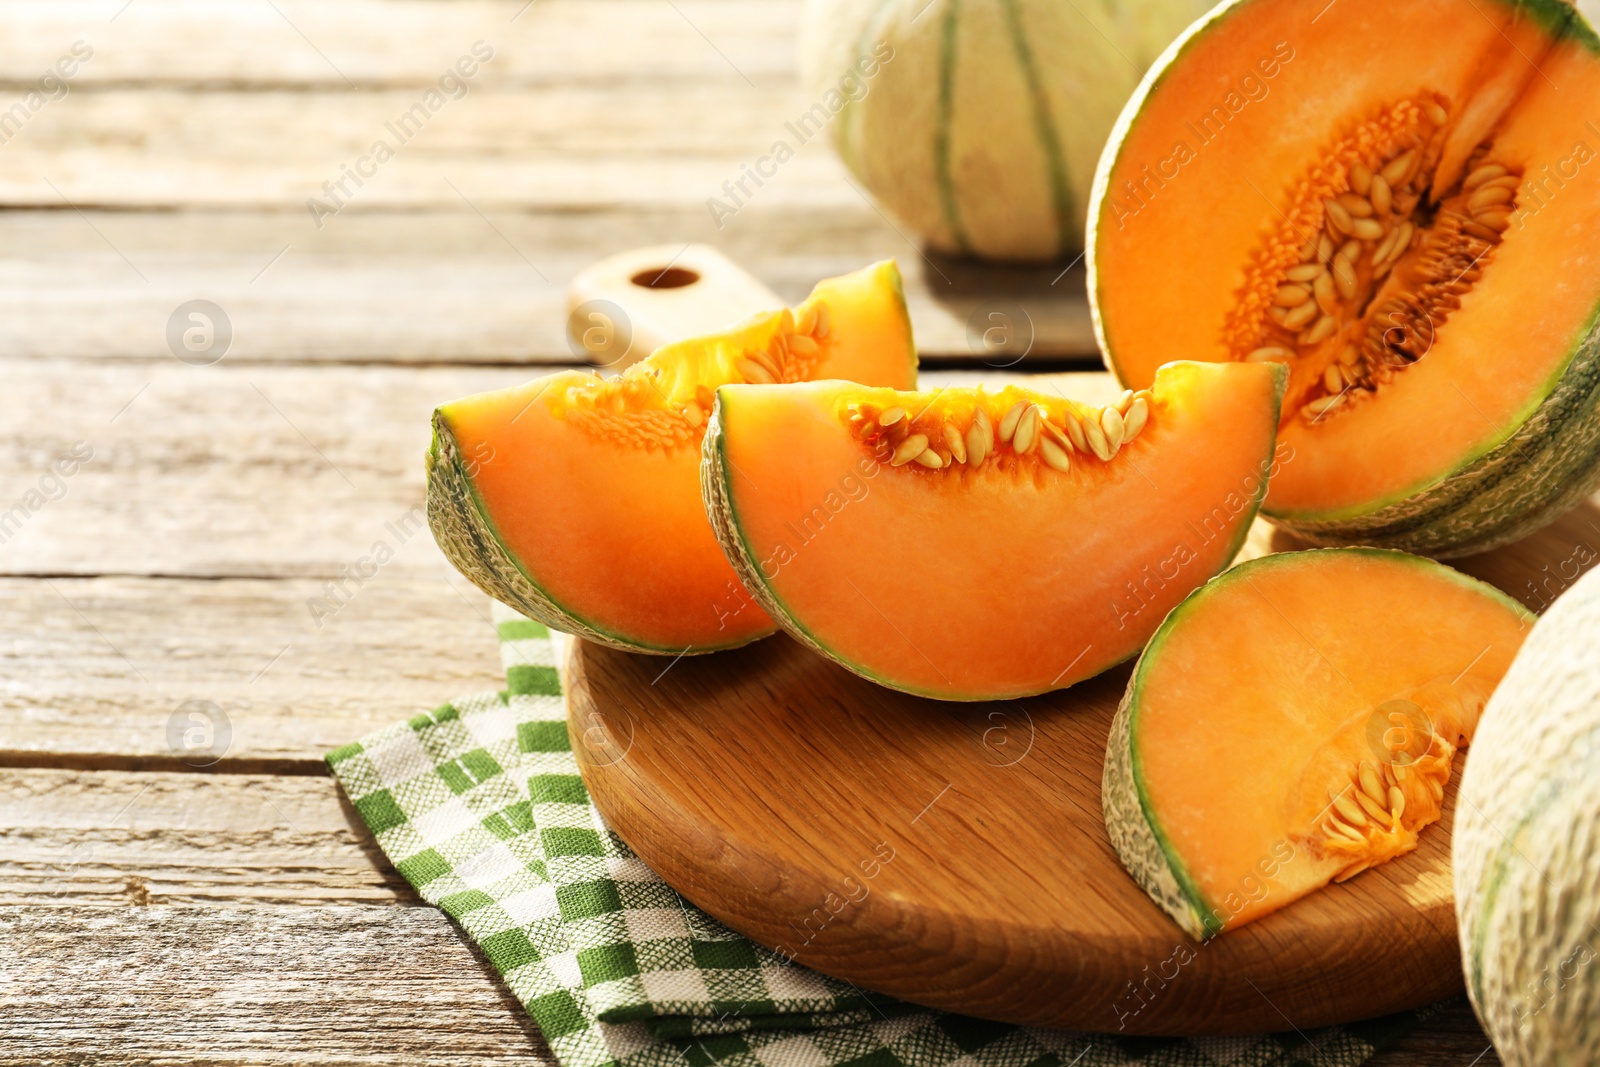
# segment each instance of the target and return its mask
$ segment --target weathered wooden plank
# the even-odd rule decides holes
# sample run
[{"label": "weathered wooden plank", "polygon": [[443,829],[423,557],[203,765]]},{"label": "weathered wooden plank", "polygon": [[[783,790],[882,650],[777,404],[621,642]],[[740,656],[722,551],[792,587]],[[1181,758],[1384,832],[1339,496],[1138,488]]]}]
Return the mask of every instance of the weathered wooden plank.
[{"label": "weathered wooden plank", "polygon": [[479,1063],[553,1067],[554,1061],[530,1020],[444,916],[432,908],[380,906],[214,908],[201,906],[48,908],[6,905],[0,913],[0,1064],[159,1064],[169,1067],[273,1063],[298,1065]]},{"label": "weathered wooden plank", "polygon": [[89,772],[51,769],[0,769],[0,899],[7,904],[46,907],[157,905],[422,905],[421,901],[385,859],[358,816],[330,777],[230,774]]},{"label": "weathered wooden plank", "polygon": [[752,3],[742,0],[676,0],[672,6],[648,0],[536,0],[463,0],[446,4],[422,0],[277,0],[272,4],[192,0],[18,0],[5,8],[8,32],[0,43],[0,84],[25,90],[79,39],[95,51],[70,80],[73,86],[179,85],[203,90],[231,86],[349,89],[434,83],[474,41],[482,39],[496,50],[485,76],[504,84],[700,80],[742,87],[792,76],[798,0]]},{"label": "weathered wooden plank", "polygon": [[366,733],[468,694],[501,688],[503,681],[486,598],[458,576],[402,577],[382,572],[329,593],[326,582],[120,578],[0,579],[0,754],[0,764],[183,768],[199,763],[223,772],[255,769],[321,774],[323,753]]},{"label": "weathered wooden plank", "polygon": [[[545,1054],[520,1012],[441,915],[422,905],[386,863],[330,778],[11,770],[0,773],[0,944],[0,1033],[0,1063],[64,1063],[69,1044],[89,1059],[131,1063],[173,1055],[179,1038],[196,1042],[171,1063],[236,1062],[272,1050],[284,1063],[360,1063],[367,1054],[387,1054],[390,1064],[421,1063],[454,1041],[464,1063]],[[1439,1014],[1374,1064],[1462,1065],[1488,1046],[1464,1004]],[[429,1005],[422,1028],[399,1028],[384,1007],[418,995]],[[172,996],[177,981],[188,981],[183,1028],[151,1009],[156,998]],[[123,1044],[101,1047],[94,1031],[124,1026]],[[20,1036],[27,1035],[27,1061],[16,1057]],[[321,988],[320,1005],[306,1002],[310,986]],[[346,1020],[336,1034],[329,1019]]]},{"label": "weathered wooden plank", "polygon": [[[792,303],[803,298],[815,282],[883,258],[897,258],[906,277],[906,292],[919,347],[930,360],[950,356],[1004,367],[1026,350],[1031,358],[1073,358],[1097,363],[1080,265],[1062,276],[1060,268],[988,267],[939,259],[929,262],[861,198],[824,210],[792,212],[758,201],[717,231],[700,203],[660,209],[571,213],[456,209],[423,213],[350,211],[327,220],[319,231],[299,204],[277,212],[0,211],[0,345],[10,357],[170,359],[164,330],[175,308],[190,299],[205,298],[222,307],[234,326],[229,360],[419,362],[568,362],[574,358],[565,333],[565,286],[576,273],[605,255],[634,246],[711,242]],[[975,337],[990,326],[987,311],[1007,312],[1018,328],[1011,349],[989,353]]]},{"label": "weathered wooden plank", "polygon": [[[272,1063],[305,1064],[553,1063],[534,1026],[441,914],[430,909],[373,906],[220,908],[151,906],[120,909],[0,907],[0,990],[0,1064],[160,1063],[164,1065]],[[1499,1062],[1468,1009],[1459,1006],[1440,1014],[1371,1063],[1376,1067],[1481,1067]]]}]

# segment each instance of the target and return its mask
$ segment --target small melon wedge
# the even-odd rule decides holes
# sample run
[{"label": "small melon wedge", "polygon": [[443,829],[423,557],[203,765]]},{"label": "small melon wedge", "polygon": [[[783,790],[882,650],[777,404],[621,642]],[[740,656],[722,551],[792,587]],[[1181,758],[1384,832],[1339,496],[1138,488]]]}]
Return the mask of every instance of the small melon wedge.
[{"label": "small melon wedge", "polygon": [[1232,560],[1246,535],[1274,466],[1274,432],[1286,372],[1278,366],[1175,363],[1162,369],[1150,391],[1125,395],[1106,410],[1009,386],[996,394],[973,388],[911,394],[832,381],[767,389],[723,386],[705,439],[704,494],[722,548],[763,607],[795,638],[879,684],[944,700],[1014,698],[1069,686],[1135,654],[1172,606]]},{"label": "small melon wedge", "polygon": [[916,359],[898,268],[889,260],[823,283],[799,307],[763,314],[725,332],[665,346],[611,380],[580,372],[559,372],[510,389],[476,395],[442,406],[434,414],[434,441],[427,458],[429,520],[436,539],[453,563],[484,592],[553,628],[621,649],[679,655],[735,646],[772,633],[774,624],[749,598],[718,548],[700,503],[698,476],[700,445],[716,388],[731,382],[790,382],[822,376],[896,387],[915,385]]},{"label": "small melon wedge", "polygon": [[1151,897],[1193,937],[1209,936],[1251,922],[1319,888],[1413,850],[1421,830],[1438,819],[1455,751],[1471,741],[1482,708],[1515,656],[1535,618],[1501,591],[1430,560],[1385,549],[1328,549],[1274,555],[1243,563],[1191,594],[1165,621],[1139,659],[1111,731],[1101,795],[1109,834],[1124,864]]}]

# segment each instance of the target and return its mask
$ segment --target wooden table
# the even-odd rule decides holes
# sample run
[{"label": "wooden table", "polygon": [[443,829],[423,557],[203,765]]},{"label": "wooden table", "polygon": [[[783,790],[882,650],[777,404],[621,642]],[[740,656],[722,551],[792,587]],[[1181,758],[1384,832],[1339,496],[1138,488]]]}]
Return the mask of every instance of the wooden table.
[{"label": "wooden table", "polygon": [[[946,381],[995,371],[968,347],[966,321],[986,300],[1020,300],[1035,324],[1026,370],[1093,358],[1079,267],[997,271],[923,257],[855,188],[823,145],[812,143],[720,230],[704,202],[809,104],[795,84],[791,0],[14,0],[0,15],[0,111],[22,100],[25,113],[0,149],[0,372],[6,408],[0,466],[0,678],[0,1063],[551,1063],[540,1036],[455,929],[393,872],[323,769],[322,753],[383,724],[500,681],[485,598],[453,573],[418,522],[428,413],[438,401],[530,377],[532,364],[570,362],[560,311],[564,282],[598,256],[635,244],[704,241],[722,248],[791,301],[818,278],[891,254],[904,266],[919,339]],[[479,40],[492,49],[462,99],[447,99],[422,127],[318,223],[306,201],[337,181]],[[1469,1010],[1456,1005],[1377,1064],[1495,1063]],[[166,336],[175,308],[199,298],[222,307],[234,334],[223,359],[175,358]],[[194,700],[220,708],[232,735],[220,762],[192,768],[178,742]],[[65,95],[49,80],[32,111],[26,94],[82,41]],[[93,455],[59,482],[49,468],[77,446]],[[354,580],[379,541],[395,553],[372,577]],[[345,576],[334,614],[307,607]]]}]

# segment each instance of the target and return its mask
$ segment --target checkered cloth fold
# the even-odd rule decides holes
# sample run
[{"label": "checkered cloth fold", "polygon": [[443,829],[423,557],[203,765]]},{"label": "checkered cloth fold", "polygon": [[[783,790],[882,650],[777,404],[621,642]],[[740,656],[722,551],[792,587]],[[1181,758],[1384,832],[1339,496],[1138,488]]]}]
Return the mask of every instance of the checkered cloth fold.
[{"label": "checkered cloth fold", "polygon": [[569,745],[555,647],[546,628],[496,604],[507,689],[470,696],[330,752],[329,766],[395,867],[427,899],[459,923],[533,1017],[563,1067],[1174,1067],[1264,1067],[1314,1063],[1327,1067],[1357,1065],[1415,1025],[1417,1013],[1306,1033],[1199,1039],[1131,1039],[998,1024],[906,1005],[809,970],[729,930],[679,896],[616,836],[590,801]]}]

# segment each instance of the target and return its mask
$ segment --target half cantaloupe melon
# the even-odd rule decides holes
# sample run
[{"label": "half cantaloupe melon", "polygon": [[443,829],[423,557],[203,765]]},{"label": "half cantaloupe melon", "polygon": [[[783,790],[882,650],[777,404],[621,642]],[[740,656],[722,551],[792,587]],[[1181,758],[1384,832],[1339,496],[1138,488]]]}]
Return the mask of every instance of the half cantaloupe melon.
[{"label": "half cantaloupe melon", "polygon": [[1194,592],[1165,621],[1141,656],[1111,729],[1101,795],[1109,835],[1126,867],[1152,898],[1194,937],[1210,936],[1255,920],[1333,881],[1341,881],[1417,847],[1419,831],[1438,819],[1455,751],[1471,741],[1480,713],[1534,623],[1533,616],[1500,591],[1430,560],[1385,549],[1335,549],[1277,554],[1241,564]]},{"label": "half cantaloupe melon", "polygon": [[556,629],[617,648],[679,655],[735,646],[772,633],[775,625],[750,599],[717,546],[699,499],[700,444],[717,388],[730,383],[783,383],[828,376],[905,389],[915,384],[916,359],[898,268],[889,260],[855,273],[822,282],[799,307],[763,314],[723,333],[667,345],[613,379],[573,371],[552,374],[511,389],[470,396],[435,411],[433,444],[427,456],[429,521],[438,543],[459,570],[489,595]]},{"label": "half cantaloupe melon", "polygon": [[702,466],[706,506],[724,550],[756,598],[790,635],[859,674],[886,686],[945,700],[1014,698],[1071,685],[1135,654],[1173,604],[1232,560],[1243,540],[1272,472],[1275,428],[1285,373],[1277,366],[1179,364],[1162,368],[1151,390],[1126,394],[1104,409],[1008,387],[993,395],[979,388],[907,393],[829,382],[764,389],[733,385],[718,390]]},{"label": "half cantaloupe melon", "polygon": [[1125,110],[1101,160],[1091,212],[1090,290],[1097,330],[1108,363],[1125,385],[1141,388],[1174,352],[1173,324],[1182,324],[1185,359],[1282,362],[1292,369],[1281,436],[1290,451],[1262,509],[1277,524],[1319,544],[1366,543],[1443,556],[1462,555],[1514,539],[1577,503],[1600,479],[1600,39],[1563,0],[1344,0],[1308,15],[1302,0],[1236,0],[1218,7],[1170,48]]}]

